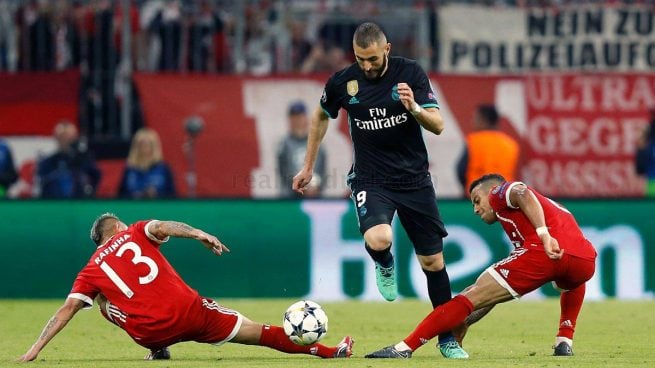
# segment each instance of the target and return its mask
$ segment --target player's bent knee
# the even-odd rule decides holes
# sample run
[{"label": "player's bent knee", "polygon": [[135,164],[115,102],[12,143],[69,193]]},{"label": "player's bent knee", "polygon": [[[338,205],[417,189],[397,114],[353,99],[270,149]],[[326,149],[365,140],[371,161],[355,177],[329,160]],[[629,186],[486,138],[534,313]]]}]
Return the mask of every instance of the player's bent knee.
[{"label": "player's bent knee", "polygon": [[427,256],[423,255],[416,256],[418,259],[421,266],[424,270],[433,272],[442,270],[445,266],[445,264],[442,253],[438,253],[436,254]]},{"label": "player's bent knee", "polygon": [[475,309],[483,308],[514,299],[514,295],[502,285],[488,272],[483,272],[477,280],[475,284],[467,288],[461,293],[469,299],[474,306]]},{"label": "player's bent knee", "polygon": [[244,317],[240,328],[238,332],[230,342],[249,345],[259,345],[261,337],[262,329],[263,325],[259,323],[250,320]]},{"label": "player's bent knee", "polygon": [[367,243],[371,249],[378,250],[383,250],[389,247],[391,243],[393,238],[393,234],[390,226],[386,224],[381,224],[372,227],[364,233],[364,238]]}]

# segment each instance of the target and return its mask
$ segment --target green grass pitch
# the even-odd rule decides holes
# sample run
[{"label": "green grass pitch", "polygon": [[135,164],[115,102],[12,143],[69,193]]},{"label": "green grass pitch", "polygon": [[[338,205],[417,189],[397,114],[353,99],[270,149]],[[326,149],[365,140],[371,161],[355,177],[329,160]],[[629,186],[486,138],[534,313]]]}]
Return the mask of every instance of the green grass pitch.
[{"label": "green grass pitch", "polygon": [[[450,361],[442,358],[432,342],[418,350],[410,361],[398,360],[369,360],[362,357],[367,353],[402,339],[430,309],[427,301],[405,300],[392,303],[374,302],[322,303],[329,317],[329,332],[323,342],[332,346],[348,333],[355,338],[354,357],[349,360],[328,360],[302,355],[288,355],[265,348],[228,344],[219,347],[188,342],[171,347],[172,360],[160,362],[145,362],[141,360],[147,351],[131,341],[123,331],[105,321],[94,306],[93,311],[80,311],[73,321],[60,333],[30,366],[41,367],[149,367],[349,367],[510,367],[655,367],[655,301],[624,302],[612,301],[586,303],[579,321],[574,348],[576,356],[569,358],[550,356],[560,309],[557,298],[543,301],[524,301],[507,303],[499,306],[489,315],[470,330],[464,345],[472,357],[467,361]],[[13,361],[31,345],[48,319],[64,300],[0,300],[0,366],[20,366]],[[219,300],[222,304],[238,310],[251,319],[280,325],[283,311],[295,300]]]}]

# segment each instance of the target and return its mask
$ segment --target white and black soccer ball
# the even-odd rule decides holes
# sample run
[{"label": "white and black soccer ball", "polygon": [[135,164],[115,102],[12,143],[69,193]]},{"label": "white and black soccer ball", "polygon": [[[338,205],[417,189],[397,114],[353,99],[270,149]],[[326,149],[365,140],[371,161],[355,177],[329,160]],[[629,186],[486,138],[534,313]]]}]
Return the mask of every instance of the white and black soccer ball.
[{"label": "white and black soccer ball", "polygon": [[328,317],[319,304],[308,300],[303,300],[295,303],[290,306],[285,313],[283,323],[284,331],[291,341],[299,345],[311,345],[321,340],[326,335],[328,328]]}]

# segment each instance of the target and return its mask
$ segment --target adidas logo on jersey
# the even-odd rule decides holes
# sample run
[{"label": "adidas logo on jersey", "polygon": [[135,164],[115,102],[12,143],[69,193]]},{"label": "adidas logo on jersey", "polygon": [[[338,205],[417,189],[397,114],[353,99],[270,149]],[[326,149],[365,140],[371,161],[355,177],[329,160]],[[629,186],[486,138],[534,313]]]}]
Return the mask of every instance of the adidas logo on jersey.
[{"label": "adidas logo on jersey", "polygon": [[500,269],[500,272],[504,278],[507,278],[509,274],[510,271],[506,269]]},{"label": "adidas logo on jersey", "polygon": [[360,103],[358,99],[357,98],[353,96],[349,101],[348,103],[351,105],[355,104],[359,104]]}]

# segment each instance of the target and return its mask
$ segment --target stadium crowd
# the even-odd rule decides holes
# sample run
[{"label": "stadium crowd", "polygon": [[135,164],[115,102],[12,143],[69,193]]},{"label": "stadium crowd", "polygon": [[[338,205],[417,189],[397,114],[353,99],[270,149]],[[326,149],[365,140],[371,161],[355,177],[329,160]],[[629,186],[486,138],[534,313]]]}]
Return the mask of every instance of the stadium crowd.
[{"label": "stadium crowd", "polygon": [[[253,0],[241,2],[233,0],[131,0],[128,18],[130,34],[134,40],[132,50],[132,64],[134,71],[163,71],[267,74],[285,72],[337,71],[345,59],[350,61],[350,36],[358,23],[367,18],[377,18],[400,8],[436,12],[440,6],[451,4],[474,4],[492,7],[529,7],[554,8],[583,3],[627,4],[653,4],[652,0],[409,0],[404,1],[342,0]],[[115,68],[122,52],[124,10],[121,1],[99,0],[57,0],[53,1],[31,0],[0,0],[0,71],[54,71],[81,67],[86,70]],[[408,25],[401,17],[396,17],[398,28]],[[331,62],[319,62],[327,54]]]},{"label": "stadium crowd", "polygon": [[[118,139],[122,145],[121,157],[126,158],[132,136],[145,125],[137,93],[125,94],[125,88],[135,92],[130,72],[204,73],[239,74],[260,76],[286,74],[333,73],[354,62],[351,40],[354,29],[364,19],[374,19],[393,34],[394,53],[416,59],[429,55],[424,68],[428,71],[439,71],[436,57],[438,41],[436,19],[440,7],[449,4],[473,4],[497,8],[508,7],[524,7],[557,8],[579,3],[625,4],[653,4],[653,0],[605,0],[601,1],[543,0],[419,0],[406,1],[340,0],[255,0],[247,1],[225,0],[132,0],[128,1],[90,0],[21,1],[15,0],[0,0],[0,73],[39,72],[54,72],[72,69],[80,71],[79,128],[83,147],[94,149],[105,143],[112,145],[124,120],[129,119],[130,137]],[[416,19],[412,16],[420,13],[429,15],[429,37],[421,43],[416,36]],[[129,96],[131,109],[127,118],[119,112],[125,103],[125,96]],[[5,178],[1,195],[15,182]],[[84,197],[94,196],[95,190],[87,187]],[[167,190],[166,198],[175,194],[175,188]],[[96,152],[101,159],[108,155],[104,152]],[[128,12],[122,7],[123,3],[130,3]],[[3,159],[7,162],[12,160],[10,155]],[[121,189],[121,196],[130,197]],[[124,46],[131,45],[127,54]],[[35,191],[38,197],[44,191]]]}]

